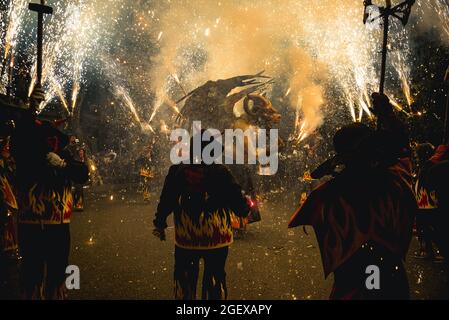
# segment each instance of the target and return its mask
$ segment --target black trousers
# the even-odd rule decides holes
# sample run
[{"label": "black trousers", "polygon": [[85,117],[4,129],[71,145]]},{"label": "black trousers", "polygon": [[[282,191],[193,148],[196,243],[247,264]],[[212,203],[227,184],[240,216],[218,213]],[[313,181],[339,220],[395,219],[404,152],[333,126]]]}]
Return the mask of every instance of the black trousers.
[{"label": "black trousers", "polygon": [[68,261],[70,249],[70,231],[69,224],[46,225],[24,224],[19,224],[19,246],[22,257],[21,270],[21,286],[24,299],[61,299],[65,298],[65,282],[66,276],[65,272],[68,265]]},{"label": "black trousers", "polygon": [[175,246],[175,262],[174,275],[175,287],[174,289],[175,299],[186,300],[192,300],[196,299],[196,291],[199,274],[199,263],[202,258],[204,262],[204,274],[202,282],[202,300],[225,300],[227,296],[226,278],[225,265],[228,254],[228,247],[216,249],[197,250],[185,249]]}]

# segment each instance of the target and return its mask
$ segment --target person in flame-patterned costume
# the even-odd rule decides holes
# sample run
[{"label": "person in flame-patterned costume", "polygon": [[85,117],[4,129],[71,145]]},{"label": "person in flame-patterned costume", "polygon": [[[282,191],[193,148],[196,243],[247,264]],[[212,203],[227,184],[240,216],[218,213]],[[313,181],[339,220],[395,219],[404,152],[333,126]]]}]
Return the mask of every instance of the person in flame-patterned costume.
[{"label": "person in flame-patterned costume", "polygon": [[165,240],[166,219],[170,213],[174,212],[175,238],[175,257],[174,278],[175,286],[174,290],[175,298],[187,300],[196,299],[196,290],[199,272],[199,259],[204,259],[204,274],[202,284],[202,299],[227,299],[227,294],[225,265],[228,253],[228,247],[233,243],[233,231],[231,220],[233,215],[245,217],[249,214],[249,208],[247,199],[243,194],[241,188],[236,182],[232,175],[224,165],[218,164],[207,165],[202,163],[199,164],[187,164],[171,165],[164,184],[154,221],[155,228],[153,233],[162,240]]},{"label": "person in flame-patterned costume", "polygon": [[[321,253],[325,276],[334,273],[334,285],[330,299],[407,299],[409,295],[408,281],[403,264],[412,236],[412,228],[417,206],[412,189],[411,164],[408,147],[408,138],[404,126],[395,115],[387,97],[379,94],[373,94],[374,111],[383,129],[375,131],[360,123],[344,127],[337,132],[334,138],[334,144],[337,155],[334,160],[335,164],[343,165],[344,169],[332,179],[317,187],[292,217],[289,226],[310,225],[314,227]],[[372,290],[366,285],[368,276],[367,271],[368,266],[377,266],[379,271],[379,286]]]},{"label": "person in flame-patterned costume", "polygon": [[[444,259],[444,263],[446,270],[446,275],[449,270],[449,187],[448,183],[449,177],[449,142],[438,146],[435,151],[420,172],[419,177],[415,188],[417,200],[420,209],[426,209],[425,218],[425,224],[429,233],[430,240],[435,243]],[[432,247],[430,246],[429,250],[432,256]]]},{"label": "person in flame-patterned costume", "polygon": [[418,209],[416,217],[416,230],[420,246],[419,250],[415,254],[415,258],[431,259],[435,258],[433,242],[434,230],[433,231],[432,221],[434,220],[437,209],[437,202],[435,190],[428,190],[427,173],[429,168],[434,164],[429,160],[435,149],[433,145],[429,143],[424,143],[415,145],[416,170],[418,172],[414,186],[415,197],[417,201]]},{"label": "person in flame-patterned costume", "polygon": [[[19,205],[19,226],[18,231],[20,252],[23,258],[21,269],[22,294],[24,299],[65,299],[65,272],[68,262],[70,247],[70,232],[69,227],[73,204],[72,183],[86,183],[88,176],[88,169],[84,163],[75,160],[66,148],[70,138],[56,128],[57,123],[38,120],[32,108],[18,122],[11,143],[11,152],[16,162]],[[40,88],[36,88],[31,98],[32,107],[42,101],[44,94]]]},{"label": "person in flame-patterned costume", "polygon": [[9,131],[6,135],[3,127],[8,127],[5,123],[1,123],[0,144],[1,153],[0,158],[0,299],[15,299],[19,297],[18,288],[19,288],[18,279],[20,257],[18,253],[17,220],[18,210],[18,205],[16,196],[15,171],[15,165],[14,161],[10,155],[9,144]]}]

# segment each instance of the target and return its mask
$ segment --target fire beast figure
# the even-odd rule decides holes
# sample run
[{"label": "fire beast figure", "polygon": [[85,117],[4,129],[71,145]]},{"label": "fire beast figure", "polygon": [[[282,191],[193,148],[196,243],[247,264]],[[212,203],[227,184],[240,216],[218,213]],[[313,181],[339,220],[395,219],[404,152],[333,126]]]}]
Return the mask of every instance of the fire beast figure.
[{"label": "fire beast figure", "polygon": [[12,138],[11,151],[16,161],[19,202],[19,242],[20,252],[23,258],[21,269],[21,276],[23,299],[65,299],[65,272],[68,262],[70,247],[70,232],[69,227],[73,204],[72,183],[85,183],[88,177],[88,170],[85,164],[74,160],[66,148],[70,138],[55,127],[53,123],[38,120],[34,111],[44,96],[42,89],[36,87],[32,95],[30,112],[26,113],[19,122]]},{"label": "fire beast figure", "polygon": [[403,264],[412,236],[412,228],[417,206],[412,189],[411,172],[411,163],[408,152],[408,140],[404,127],[395,115],[387,97],[379,94],[374,94],[374,111],[382,128],[376,132],[359,123],[345,127],[338,131],[334,138],[334,145],[337,155],[332,161],[334,165],[328,166],[334,171],[336,164],[343,165],[344,169],[331,180],[321,185],[312,192],[305,202],[295,213],[288,226],[310,225],[314,228],[320,248],[325,276],[334,273],[334,285],[330,299],[407,299],[409,295],[408,282]]},{"label": "fire beast figure", "polygon": [[[225,166],[218,164],[207,165],[201,162],[200,164],[188,164],[171,165],[164,184],[154,221],[155,228],[153,233],[162,240],[165,240],[166,219],[170,213],[174,211],[175,241],[174,293],[176,299],[183,299],[188,300],[196,298],[196,290],[199,271],[199,261],[203,258],[205,267],[202,285],[202,299],[227,299],[227,294],[225,265],[228,253],[228,247],[233,243],[233,231],[231,223],[231,215],[244,217],[248,215],[249,209],[247,199],[243,196],[241,188],[235,181],[232,175]],[[191,139],[191,163],[193,163],[193,139]],[[204,142],[202,148],[209,144]]]},{"label": "fire beast figure", "polygon": [[[263,71],[256,74],[236,76],[228,79],[211,80],[190,92],[177,102],[185,101],[177,118],[179,126],[191,127],[192,121],[201,120],[202,126],[216,128],[222,132],[226,129],[240,129],[244,131],[251,127],[269,130],[278,126],[281,119],[280,113],[264,95],[267,88],[273,83],[272,78],[264,75]],[[236,230],[243,231],[247,224],[260,221],[261,217],[259,209],[257,195],[258,191],[253,185],[254,172],[249,165],[232,166],[231,171],[237,171],[234,175],[247,195],[251,197],[251,210],[247,219],[233,219],[233,225]],[[236,117],[236,105],[241,101],[243,108]],[[279,139],[278,143],[281,147],[284,143]],[[247,138],[245,144],[247,150]]]}]

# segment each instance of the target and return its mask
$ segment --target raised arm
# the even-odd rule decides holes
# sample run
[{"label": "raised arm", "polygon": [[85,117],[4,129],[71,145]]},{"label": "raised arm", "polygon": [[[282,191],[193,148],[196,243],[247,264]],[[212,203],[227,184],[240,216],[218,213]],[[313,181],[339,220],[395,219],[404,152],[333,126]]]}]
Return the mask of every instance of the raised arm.
[{"label": "raised arm", "polygon": [[178,170],[179,166],[175,165],[172,165],[165,179],[164,185],[161,194],[160,199],[155,216],[153,223],[157,231],[163,231],[167,226],[166,219],[173,211],[177,196],[177,190],[176,173]]}]

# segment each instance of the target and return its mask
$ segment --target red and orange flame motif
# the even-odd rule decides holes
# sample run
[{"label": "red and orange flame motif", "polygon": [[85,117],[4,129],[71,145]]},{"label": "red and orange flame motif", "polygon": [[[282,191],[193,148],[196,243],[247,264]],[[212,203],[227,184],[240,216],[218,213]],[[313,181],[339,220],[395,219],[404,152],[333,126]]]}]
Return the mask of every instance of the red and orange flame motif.
[{"label": "red and orange flame motif", "polygon": [[16,198],[9,182],[7,178],[3,176],[0,176],[0,190],[2,190],[4,197],[4,201],[6,205],[12,209],[18,209],[18,206]]},{"label": "red and orange flame motif", "polygon": [[46,190],[40,191],[36,183],[29,191],[25,199],[23,208],[19,219],[21,223],[29,223],[33,224],[35,223],[52,224],[69,223],[71,217],[73,205],[73,194],[70,186],[65,186],[61,192],[54,190]]},{"label": "red and orange flame motif", "polygon": [[0,241],[0,247],[2,251],[6,252],[15,250],[18,248],[17,229],[16,221],[15,217],[17,213],[18,209],[18,205],[16,197],[12,187],[8,178],[9,175],[8,172],[12,172],[13,168],[9,165],[13,164],[4,159],[0,159],[0,167],[1,171],[0,176],[0,192],[2,192],[5,211],[1,213],[5,215],[6,221]]},{"label": "red and orange flame motif", "polygon": [[412,234],[412,226],[417,205],[411,186],[411,174],[407,160],[391,168],[390,173],[378,181],[375,176],[365,180],[355,177],[341,181],[338,177],[321,185],[311,193],[307,199],[294,214],[289,223],[289,227],[295,227],[301,225],[313,225],[320,248],[325,276],[327,276],[353,255],[365,243],[372,241],[381,245],[400,256],[404,256],[408,249]]},{"label": "red and orange flame motif", "polygon": [[140,176],[148,178],[153,178],[154,176],[154,172],[152,170],[144,168],[141,168],[139,173],[140,175]]},{"label": "red and orange flame motif", "polygon": [[435,190],[430,190],[427,185],[425,179],[421,179],[421,177],[417,180],[415,184],[414,191],[417,203],[419,209],[436,209],[438,206],[438,202]]},{"label": "red and orange flame motif", "polygon": [[417,202],[419,209],[434,209],[438,207],[438,203],[435,191],[429,191],[422,187],[417,190],[415,194]]},{"label": "red and orange flame motif", "polygon": [[218,248],[230,245],[233,241],[233,232],[229,215],[225,211],[225,209],[220,209],[209,214],[201,213],[197,221],[193,221],[183,210],[176,219],[175,230],[175,241],[178,246],[187,249],[211,249]]}]

